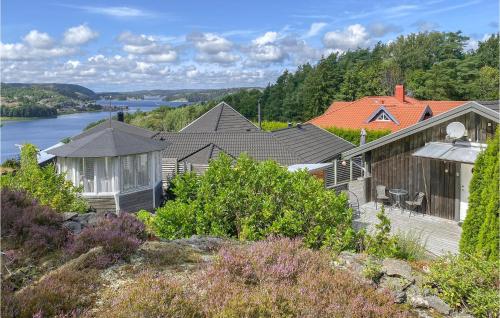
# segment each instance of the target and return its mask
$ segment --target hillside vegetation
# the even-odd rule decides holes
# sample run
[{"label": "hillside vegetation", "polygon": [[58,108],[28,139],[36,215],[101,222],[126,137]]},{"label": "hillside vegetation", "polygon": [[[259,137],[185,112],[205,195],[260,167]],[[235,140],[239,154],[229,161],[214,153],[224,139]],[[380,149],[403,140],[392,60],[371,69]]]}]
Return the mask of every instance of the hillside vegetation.
[{"label": "hillside vegetation", "polygon": [[96,98],[96,94],[91,90],[79,85],[67,84],[33,84],[11,83],[1,83],[1,116],[10,117],[50,117],[55,116],[59,113],[95,110],[101,109],[102,107],[93,103]]}]

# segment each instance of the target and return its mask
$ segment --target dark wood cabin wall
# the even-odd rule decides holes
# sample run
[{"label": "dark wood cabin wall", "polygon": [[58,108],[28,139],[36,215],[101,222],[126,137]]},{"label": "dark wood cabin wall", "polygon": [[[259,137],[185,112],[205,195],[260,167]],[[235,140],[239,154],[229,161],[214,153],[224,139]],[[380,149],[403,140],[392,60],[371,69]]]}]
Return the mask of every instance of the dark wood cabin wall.
[{"label": "dark wood cabin wall", "polygon": [[149,189],[141,191],[124,194],[120,194],[119,199],[120,210],[127,212],[136,212],[142,209],[152,212],[154,210],[153,203],[153,189]]},{"label": "dark wood cabin wall", "polygon": [[116,209],[115,200],[114,196],[101,196],[97,197],[85,197],[85,198],[89,203],[90,206],[98,212],[116,212]]}]

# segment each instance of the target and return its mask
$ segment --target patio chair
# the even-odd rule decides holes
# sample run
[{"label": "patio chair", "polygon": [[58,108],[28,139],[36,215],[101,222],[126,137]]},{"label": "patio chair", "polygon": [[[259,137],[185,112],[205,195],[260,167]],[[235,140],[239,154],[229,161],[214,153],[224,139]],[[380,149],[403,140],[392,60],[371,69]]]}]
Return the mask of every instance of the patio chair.
[{"label": "patio chair", "polygon": [[377,204],[379,200],[382,202],[383,205],[384,201],[390,202],[390,198],[386,195],[386,187],[383,185],[377,185],[376,188],[376,196],[375,205],[376,209],[378,209],[378,205]]},{"label": "patio chair", "polygon": [[416,213],[418,211],[422,212],[423,198],[424,200],[425,194],[422,192],[417,192],[415,195],[414,200],[412,201],[405,201],[406,204],[409,210],[410,217],[412,211]]}]

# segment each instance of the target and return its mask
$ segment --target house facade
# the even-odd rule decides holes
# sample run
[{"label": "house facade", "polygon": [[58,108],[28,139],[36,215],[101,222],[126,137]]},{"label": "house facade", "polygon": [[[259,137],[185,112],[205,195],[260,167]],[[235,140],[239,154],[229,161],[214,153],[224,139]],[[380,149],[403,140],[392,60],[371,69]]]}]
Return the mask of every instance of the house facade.
[{"label": "house facade", "polygon": [[[389,189],[403,189],[409,192],[407,200],[412,200],[415,193],[420,192],[424,193],[425,197],[422,208],[424,213],[456,221],[463,221],[466,215],[469,193],[468,188],[472,175],[474,162],[478,154],[486,147],[485,142],[494,135],[499,122],[499,111],[498,102],[468,102],[460,106],[361,146],[347,151],[342,154],[343,159],[348,159],[358,156],[362,156],[364,164],[363,194],[366,201],[376,201],[376,186],[382,185]],[[457,136],[453,136],[454,127],[463,127],[464,131]]]},{"label": "house facade", "polygon": [[114,121],[107,121],[95,127],[90,129],[75,137],[67,144],[46,151],[50,154],[56,156],[56,166],[59,172],[75,185],[83,188],[82,197],[86,198],[92,208],[99,212],[117,211],[135,212],[141,209],[152,210],[161,204],[163,194],[160,167],[160,151],[165,148],[167,144],[151,139],[154,133],[122,122]]},{"label": "house facade", "polygon": [[400,130],[428,119],[466,103],[462,101],[421,101],[406,95],[405,90],[403,85],[396,85],[394,96],[369,96],[350,102],[333,102],[324,114],[312,119],[307,122],[323,128],[335,127],[347,129],[386,130],[393,132]]}]

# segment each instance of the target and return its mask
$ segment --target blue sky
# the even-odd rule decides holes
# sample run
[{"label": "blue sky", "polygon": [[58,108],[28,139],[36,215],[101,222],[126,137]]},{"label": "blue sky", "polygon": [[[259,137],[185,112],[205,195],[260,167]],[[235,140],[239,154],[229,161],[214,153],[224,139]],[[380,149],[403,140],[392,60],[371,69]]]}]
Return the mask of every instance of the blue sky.
[{"label": "blue sky", "polygon": [[477,42],[498,31],[498,0],[346,1],[255,1],[193,1],[189,0],[135,1],[2,0],[1,17],[1,74],[3,82],[57,82],[81,84],[97,91],[117,90],[232,87],[239,86],[263,86],[275,80],[284,69],[293,70],[302,63],[315,62],[322,56],[332,52],[372,46],[378,41],[388,42],[402,34],[423,31],[461,31],[471,38],[467,46],[472,49],[477,47]]}]

